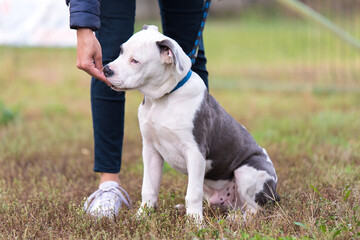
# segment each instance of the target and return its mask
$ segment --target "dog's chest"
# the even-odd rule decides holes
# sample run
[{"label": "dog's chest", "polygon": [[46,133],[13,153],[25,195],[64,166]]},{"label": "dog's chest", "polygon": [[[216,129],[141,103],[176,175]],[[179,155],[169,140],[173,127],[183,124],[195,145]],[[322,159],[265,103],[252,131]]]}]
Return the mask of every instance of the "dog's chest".
[{"label": "dog's chest", "polygon": [[194,137],[192,133],[194,116],[202,100],[199,97],[191,100],[180,101],[165,101],[147,102],[139,107],[139,118],[140,128],[143,140],[148,144],[152,146],[162,157],[172,167],[176,170],[181,172],[187,174],[186,152],[192,148],[197,147]]}]

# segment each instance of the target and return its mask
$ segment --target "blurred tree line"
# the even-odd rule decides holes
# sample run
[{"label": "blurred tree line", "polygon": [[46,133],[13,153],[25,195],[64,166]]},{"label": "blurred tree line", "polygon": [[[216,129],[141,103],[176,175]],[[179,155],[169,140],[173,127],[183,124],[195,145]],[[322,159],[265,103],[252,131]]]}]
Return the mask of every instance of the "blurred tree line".
[{"label": "blurred tree line", "polygon": [[[232,16],[238,16],[250,11],[261,12],[263,16],[271,16],[277,13],[286,14],[284,15],[296,17],[296,14],[280,5],[274,0],[212,0],[211,16],[215,17]],[[360,0],[299,0],[321,13],[341,15],[356,14],[360,9]],[[137,18],[142,19],[159,19],[159,10],[157,0],[137,0]]]}]

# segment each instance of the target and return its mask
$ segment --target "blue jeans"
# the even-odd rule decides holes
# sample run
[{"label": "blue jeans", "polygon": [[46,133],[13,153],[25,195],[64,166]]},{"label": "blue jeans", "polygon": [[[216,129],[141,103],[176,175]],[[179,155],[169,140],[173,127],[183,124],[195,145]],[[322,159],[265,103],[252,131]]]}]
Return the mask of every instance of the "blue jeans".
[{"label": "blue jeans", "polygon": [[[122,149],[124,130],[125,98],[125,92],[115,92],[105,84],[98,80],[93,78],[91,82],[91,102],[94,134],[95,150],[95,158],[94,171],[98,172],[113,173],[119,173],[121,166]],[[102,0],[100,7],[101,14],[100,18],[101,22],[101,29],[95,33],[102,47],[103,63],[104,65],[118,58],[120,45],[130,38],[134,31],[135,11],[135,0]],[[186,53],[190,53],[194,44],[201,22],[203,4],[204,0],[159,0],[161,17],[164,34],[176,40]],[[201,41],[197,59],[191,70],[198,73],[208,87],[208,73],[206,69],[206,61],[203,44]]]}]

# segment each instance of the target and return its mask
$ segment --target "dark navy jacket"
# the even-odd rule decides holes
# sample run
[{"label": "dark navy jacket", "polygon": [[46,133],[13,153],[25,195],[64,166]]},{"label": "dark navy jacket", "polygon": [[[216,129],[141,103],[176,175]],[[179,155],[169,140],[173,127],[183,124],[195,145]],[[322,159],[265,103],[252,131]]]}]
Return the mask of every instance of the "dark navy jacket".
[{"label": "dark navy jacket", "polygon": [[89,28],[95,31],[99,29],[100,27],[100,1],[98,0],[66,0],[66,2],[69,6],[70,3],[70,28],[74,29],[81,28]]}]

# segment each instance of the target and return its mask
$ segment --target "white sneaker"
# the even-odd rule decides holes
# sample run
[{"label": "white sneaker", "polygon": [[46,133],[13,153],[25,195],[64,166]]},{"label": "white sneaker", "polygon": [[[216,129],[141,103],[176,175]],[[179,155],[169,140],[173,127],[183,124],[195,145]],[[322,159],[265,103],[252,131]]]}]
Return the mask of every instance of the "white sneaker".
[{"label": "white sneaker", "polygon": [[105,217],[112,218],[118,214],[119,210],[122,206],[123,202],[130,210],[132,207],[131,201],[126,191],[119,186],[117,182],[113,181],[106,181],[99,186],[99,189],[89,196],[84,205],[84,211],[89,214],[96,217]]}]

